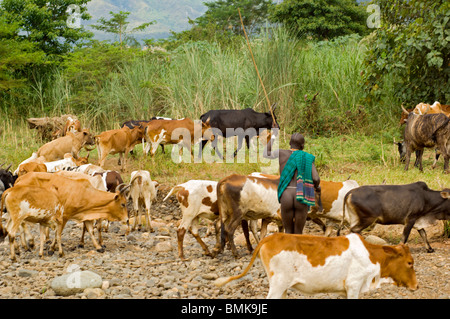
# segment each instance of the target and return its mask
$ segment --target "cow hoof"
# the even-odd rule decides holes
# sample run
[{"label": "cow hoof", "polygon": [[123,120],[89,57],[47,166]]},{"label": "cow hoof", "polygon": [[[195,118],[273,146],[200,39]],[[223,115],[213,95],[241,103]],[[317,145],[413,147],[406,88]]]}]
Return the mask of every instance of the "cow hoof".
[{"label": "cow hoof", "polygon": [[430,248],[426,250],[428,254],[429,253],[433,253],[435,250],[432,248]]},{"label": "cow hoof", "polygon": [[105,250],[103,247],[99,249],[97,249],[97,252],[101,253],[105,252]]},{"label": "cow hoof", "polygon": [[84,244],[78,244],[78,246],[76,247],[80,248],[84,248]]}]

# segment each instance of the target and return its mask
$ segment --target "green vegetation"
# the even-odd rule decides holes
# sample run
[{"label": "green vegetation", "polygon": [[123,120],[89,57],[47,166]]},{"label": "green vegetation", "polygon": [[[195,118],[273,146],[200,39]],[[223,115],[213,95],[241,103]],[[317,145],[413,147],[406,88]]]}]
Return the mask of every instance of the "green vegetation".
[{"label": "green vegetation", "polygon": [[[365,61],[366,77],[365,84],[366,88],[370,93],[369,98],[377,99],[381,95],[383,95],[386,87],[391,85],[395,91],[400,101],[405,102],[405,106],[414,107],[418,102],[425,101],[432,103],[436,101],[450,101],[450,3],[445,0],[394,0],[382,1],[376,0],[371,2],[381,5],[381,26],[368,40],[368,51]],[[395,78],[394,82],[389,80],[390,84],[386,84],[386,78]]]},{"label": "green vegetation", "polygon": [[[4,0],[0,4],[0,113],[2,117],[0,159],[17,164],[43,144],[25,124],[26,117],[53,116],[68,113],[76,114],[84,125],[95,133],[118,127],[123,120],[144,119],[157,115],[178,118],[187,117],[198,119],[201,114],[211,109],[250,107],[258,111],[267,111],[264,93],[256,74],[246,43],[239,30],[237,14],[231,19],[226,18],[237,3],[251,3],[247,1],[216,1],[209,6],[208,14],[192,22],[192,29],[174,34],[172,38],[162,41],[148,40],[149,50],[102,41],[92,40],[86,30],[68,28],[65,23],[68,13],[55,5],[48,7],[41,1]],[[442,175],[442,160],[434,172],[430,167],[433,149],[425,153],[425,171],[421,174],[416,168],[404,173],[393,140],[401,140],[402,130],[399,124],[400,106],[404,101],[433,102],[439,96],[441,104],[448,104],[448,47],[436,45],[442,38],[441,29],[448,21],[440,15],[442,0],[432,1],[436,19],[432,22],[412,18],[409,28],[416,26],[419,31],[417,40],[412,32],[408,41],[419,43],[424,34],[431,38],[432,54],[428,47],[421,49],[422,58],[409,60],[406,53],[401,53],[405,41],[389,41],[392,50],[382,46],[392,21],[387,19],[379,30],[366,37],[345,31],[344,36],[332,33],[309,38],[295,37],[285,25],[270,26],[249,17],[248,27],[252,29],[251,46],[265,87],[272,103],[277,102],[276,115],[281,126],[282,147],[286,147],[290,134],[297,130],[307,135],[307,150],[314,154],[323,180],[342,180],[350,176],[362,184],[403,183],[424,180],[433,188],[439,188],[438,175],[442,183],[448,183],[448,177]],[[172,185],[190,178],[218,179],[232,172],[245,174],[262,169],[258,163],[236,164],[175,164],[170,159],[170,152],[164,155],[158,151],[155,161],[143,157],[141,148],[137,146],[137,155],[129,169],[150,169],[153,178]],[[37,32],[42,22],[38,18],[32,26],[16,12],[25,5],[38,17],[46,17],[58,25],[50,23]],[[416,66],[433,81],[427,81],[408,77]],[[388,53],[396,54],[407,61],[407,71],[396,65]],[[83,20],[88,18],[84,0],[79,0]],[[106,161],[109,168],[117,168],[115,156]],[[128,11],[112,15],[121,15],[127,23]],[[307,1],[284,1],[285,5]],[[51,41],[55,35],[62,41],[56,43]],[[95,162],[97,154],[94,150],[90,158]],[[406,26],[398,36],[408,34]],[[227,20],[231,27],[218,23]],[[420,0],[414,0],[411,5],[419,5]],[[322,1],[323,11],[329,5]],[[332,3],[352,3],[344,0]],[[244,17],[248,16],[244,7],[242,11]],[[427,28],[418,29],[419,23]],[[271,11],[264,7],[269,17]],[[436,95],[438,89],[444,95]]]}]

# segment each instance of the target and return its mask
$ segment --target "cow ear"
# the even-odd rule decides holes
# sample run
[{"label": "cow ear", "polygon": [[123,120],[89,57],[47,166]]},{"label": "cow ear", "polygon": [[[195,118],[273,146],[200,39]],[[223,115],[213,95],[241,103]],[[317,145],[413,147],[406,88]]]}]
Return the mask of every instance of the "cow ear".
[{"label": "cow ear", "polygon": [[115,194],[114,200],[117,201],[119,200],[120,196],[119,194]]},{"label": "cow ear", "polygon": [[389,255],[393,255],[397,254],[397,249],[396,251],[395,247],[391,246],[382,246],[384,252]]},{"label": "cow ear", "polygon": [[450,199],[450,190],[447,189],[440,192],[442,198],[446,199]]}]

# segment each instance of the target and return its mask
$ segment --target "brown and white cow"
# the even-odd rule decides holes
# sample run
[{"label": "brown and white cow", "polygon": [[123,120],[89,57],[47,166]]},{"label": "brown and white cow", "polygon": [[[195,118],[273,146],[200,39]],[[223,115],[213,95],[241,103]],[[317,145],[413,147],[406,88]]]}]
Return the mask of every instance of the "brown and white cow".
[{"label": "brown and white cow", "polygon": [[388,246],[376,245],[368,243],[359,235],[355,234],[339,237],[329,237],[276,233],[261,241],[255,250],[248,266],[242,273],[236,276],[219,278],[215,282],[216,286],[221,286],[233,280],[241,278],[248,273],[258,254],[268,277],[270,287],[267,297],[272,299],[285,298],[288,289],[293,288],[305,294],[326,293],[335,293],[342,294],[349,298],[358,298],[361,293],[378,288],[382,282],[392,282],[398,286],[403,286],[415,291],[418,287],[416,276],[413,266],[414,262],[407,245]]},{"label": "brown and white cow", "polygon": [[[218,182],[206,180],[190,180],[190,181],[177,185],[171,189],[163,200],[164,202],[171,196],[175,194],[180,206],[182,218],[177,230],[178,250],[180,259],[185,259],[183,246],[184,236],[188,229],[203,249],[206,256],[211,256],[209,249],[198,234],[200,219],[204,219],[212,222],[215,227],[217,241],[220,241],[218,227],[219,217],[219,213],[217,201],[217,186]],[[257,232],[257,220],[250,220],[250,230],[258,243],[260,237]],[[261,237],[266,233],[267,221],[263,221],[261,228]],[[274,175],[265,175],[265,178],[270,178]]]},{"label": "brown and white cow", "polygon": [[[326,181],[320,180],[321,194],[321,198],[323,210],[321,213],[316,205],[312,207],[308,214],[308,218],[312,219],[318,225],[322,226],[326,236],[330,235],[332,231],[332,226],[326,226],[319,218],[324,218],[336,222],[342,222],[343,216],[343,204],[345,196],[350,190],[359,187],[359,184],[354,180],[347,180],[342,182]],[[348,216],[345,222],[349,223]]]},{"label": "brown and white cow", "polygon": [[91,135],[87,129],[83,129],[85,130],[76,133],[68,132],[66,136],[58,138],[54,140],[43,145],[36,153],[36,157],[43,156],[47,162],[63,159],[66,153],[70,153],[74,158],[78,158],[79,153],[81,149],[87,145],[94,145],[94,141]]},{"label": "brown and white cow", "polygon": [[153,120],[146,125],[144,137],[148,144],[143,148],[146,155],[149,151],[152,158],[155,154],[159,144],[164,144],[162,145],[171,144],[178,144],[180,148],[180,154],[181,156],[182,147],[186,147],[190,153],[192,144],[199,142],[202,138],[205,140],[213,140],[214,138],[211,128],[208,121],[200,124],[195,124],[193,120],[186,118],[185,119],[175,120]]},{"label": "brown and white cow", "polygon": [[[261,219],[267,223],[273,221],[281,228],[282,224],[280,213],[280,204],[278,201],[277,191],[279,179],[261,178],[257,177],[233,174],[220,180],[217,186],[217,197],[221,227],[221,240],[217,243],[212,255],[214,256],[223,251],[226,241],[228,241],[232,252],[235,257],[238,256],[233,237],[235,231],[240,224],[244,227],[248,224],[241,221],[250,220],[256,220]],[[249,251],[253,250],[247,233],[246,240]],[[266,234],[261,234],[262,238]],[[244,228],[244,235],[246,233]]]},{"label": "brown and white cow", "polygon": [[126,126],[125,126],[120,129],[111,130],[103,132],[95,137],[99,155],[99,166],[104,167],[105,161],[108,154],[115,154],[119,153],[122,172],[125,168],[128,154],[133,149],[136,144],[140,143],[143,137],[143,129],[141,126],[137,126],[132,129]]},{"label": "brown and white cow", "polygon": [[[57,241],[58,243],[59,256],[63,256],[61,241],[62,230],[69,219],[81,222],[90,221],[88,230],[97,249],[101,251],[102,247],[98,245],[93,235],[92,226],[93,221],[99,219],[107,219],[113,221],[120,221],[129,219],[126,207],[126,197],[124,193],[129,189],[125,188],[119,193],[113,193],[97,190],[86,180],[74,180],[51,173],[36,173],[32,172],[20,177],[16,182],[15,186],[4,192],[2,198],[1,213],[5,207],[10,216],[6,226],[6,231],[9,236],[11,255],[11,259],[15,260],[14,242],[16,233],[23,222],[39,223],[41,227],[41,243],[39,255],[43,255],[44,236],[46,227],[56,228],[56,236],[51,248],[53,249]],[[5,234],[2,227],[2,234]]]},{"label": "brown and white cow", "polygon": [[165,201],[175,193],[180,206],[182,218],[177,230],[178,248],[179,256],[181,259],[185,259],[184,255],[183,244],[185,234],[188,229],[203,249],[206,255],[210,256],[211,254],[207,246],[200,237],[198,233],[200,218],[212,221],[216,228],[216,237],[219,233],[217,227],[218,216],[219,214],[217,203],[217,194],[216,189],[217,185],[217,181],[199,180],[191,180],[187,182],[177,185],[171,189],[163,201]]}]

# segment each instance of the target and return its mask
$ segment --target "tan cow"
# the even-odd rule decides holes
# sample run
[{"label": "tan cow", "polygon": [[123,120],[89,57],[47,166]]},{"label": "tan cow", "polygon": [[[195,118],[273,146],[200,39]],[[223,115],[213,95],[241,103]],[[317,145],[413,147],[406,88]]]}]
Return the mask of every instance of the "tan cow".
[{"label": "tan cow", "polygon": [[136,144],[140,143],[143,137],[143,128],[140,126],[136,126],[132,129],[126,126],[122,127],[124,128],[119,129],[111,130],[103,132],[95,137],[99,155],[99,166],[104,167],[105,161],[108,154],[115,154],[119,153],[121,165],[122,172],[126,166],[126,162],[128,153],[133,149]]},{"label": "tan cow", "polygon": [[419,115],[428,114],[432,114],[443,113],[447,116],[450,116],[450,107],[447,105],[443,105],[436,101],[435,102],[435,103],[431,105],[422,102],[417,105],[416,106],[413,111],[414,113]]},{"label": "tan cow", "polygon": [[74,180],[51,173],[36,173],[32,172],[20,177],[16,182],[15,186],[4,192],[2,198],[1,213],[5,207],[9,214],[9,219],[6,226],[6,231],[9,236],[12,261],[16,259],[14,247],[15,236],[21,224],[26,221],[41,224],[41,243],[39,255],[43,256],[44,236],[46,227],[56,228],[56,236],[52,246],[52,250],[58,242],[59,255],[63,256],[61,241],[62,230],[69,219],[81,222],[88,221],[87,227],[96,248],[101,250],[93,235],[92,225],[94,220],[101,219],[107,219],[111,221],[116,221],[128,220],[128,214],[126,208],[126,198],[124,194],[128,189],[124,188],[118,193],[113,193],[97,190],[86,180]]},{"label": "tan cow", "polygon": [[361,293],[378,288],[381,283],[393,281],[397,286],[407,287],[412,290],[416,290],[418,286],[413,264],[414,262],[408,247],[404,245],[390,246],[375,245],[367,242],[359,235],[355,234],[339,237],[327,237],[279,233],[275,233],[261,241],[255,250],[248,266],[240,275],[220,278],[215,281],[216,286],[221,286],[233,280],[241,278],[248,272],[258,255],[267,274],[270,288],[267,298],[285,298],[288,289],[293,288],[305,294],[326,293],[335,293],[342,294],[349,298],[358,298]]},{"label": "tan cow", "polygon": [[192,155],[191,150],[192,144],[196,143],[202,139],[207,140],[214,140],[214,135],[212,135],[212,131],[209,124],[209,120],[204,123],[199,124],[195,124],[193,120],[186,118],[179,120],[153,120],[146,125],[144,137],[145,142],[149,143],[147,146],[143,145],[145,154],[148,154],[149,150],[152,157],[154,156],[159,145],[174,144],[178,144],[180,148],[180,154],[181,156],[182,147],[186,147]]},{"label": "tan cow", "polygon": [[47,168],[45,164],[41,163],[31,162],[27,162],[29,163],[25,163],[19,166],[18,173],[18,175],[19,177],[26,174],[26,173],[33,172],[47,172]]},{"label": "tan cow", "polygon": [[91,135],[87,129],[85,129],[81,132],[74,133],[70,132],[65,136],[54,140],[45,144],[37,151],[36,156],[37,157],[43,156],[47,162],[63,159],[66,153],[70,153],[74,158],[78,158],[79,153],[84,146],[89,145],[94,145],[94,141]]}]

